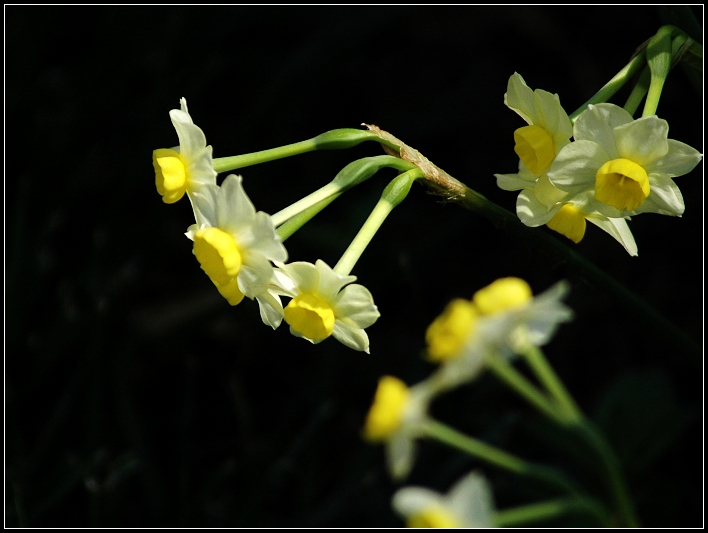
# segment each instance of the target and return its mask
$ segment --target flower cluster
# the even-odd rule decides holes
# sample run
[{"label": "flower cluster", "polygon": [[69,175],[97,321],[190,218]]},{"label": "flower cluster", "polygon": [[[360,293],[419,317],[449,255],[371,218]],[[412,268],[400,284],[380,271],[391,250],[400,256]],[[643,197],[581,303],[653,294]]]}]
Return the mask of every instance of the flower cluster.
[{"label": "flower cluster", "polygon": [[456,299],[451,302],[443,313],[427,328],[426,337],[428,360],[441,365],[429,378],[409,388],[401,380],[387,375],[381,379],[364,426],[364,437],[368,442],[385,442],[388,470],[395,479],[406,477],[413,465],[415,448],[414,442],[421,434],[421,430],[428,419],[427,408],[436,395],[472,380],[480,374],[489,358],[496,357],[508,358],[530,345],[541,346],[548,342],[560,323],[572,318],[572,312],[561,301],[567,290],[566,284],[561,282],[535,298],[527,283],[519,278],[502,278],[475,293],[471,300]]},{"label": "flower cluster", "polygon": [[577,243],[584,237],[587,221],[596,225],[619,241],[631,256],[637,255],[637,247],[627,224],[630,216],[647,212],[679,216],[684,212],[683,197],[671,178],[689,173],[701,159],[701,154],[689,146],[668,138],[668,123],[654,115],[634,120],[626,110],[612,104],[590,105],[572,125],[557,96],[539,89],[532,91],[518,73],[510,77],[504,103],[520,115],[529,125],[515,131],[515,151],[520,158],[518,174],[495,174],[499,188],[513,191],[520,190],[516,207],[520,220],[528,226],[546,225]]},{"label": "flower cluster", "polygon": [[[373,324],[380,315],[370,292],[361,285],[352,283],[357,277],[337,274],[320,259],[314,264],[302,262],[286,264],[288,255],[270,215],[256,210],[244,190],[241,176],[229,175],[217,186],[211,147],[206,145],[205,134],[193,122],[183,97],[180,110],[171,110],[170,115],[180,142],[178,148],[154,150],[153,157],[157,189],[166,203],[174,203],[187,194],[193,206],[195,221],[188,229],[186,236],[193,241],[193,252],[202,269],[230,305],[238,305],[245,297],[257,300],[263,322],[275,329],[285,320],[293,334],[317,344],[331,335],[352,349],[369,352],[369,340],[364,328]],[[292,298],[283,308],[281,296]]]}]

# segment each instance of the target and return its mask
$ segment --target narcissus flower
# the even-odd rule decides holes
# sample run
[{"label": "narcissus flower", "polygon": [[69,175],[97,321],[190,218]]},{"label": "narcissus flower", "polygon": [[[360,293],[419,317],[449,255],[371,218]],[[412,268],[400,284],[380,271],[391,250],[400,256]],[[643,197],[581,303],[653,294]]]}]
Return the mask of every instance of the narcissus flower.
[{"label": "narcissus flower", "polygon": [[468,528],[488,528],[494,526],[494,507],[491,488],[485,477],[477,472],[472,472],[461,479],[453,486],[447,494],[442,494],[423,487],[404,487],[395,493],[392,500],[392,506],[406,521],[407,527]]},{"label": "narcissus flower", "polygon": [[276,234],[270,216],[263,212],[257,212],[243,189],[240,176],[230,175],[224,181],[221,187],[206,184],[193,194],[196,223],[190,226],[186,234],[194,243],[193,251],[202,268],[230,304],[237,305],[245,296],[249,298],[264,297],[269,289],[274,269],[269,261],[285,261],[287,257],[286,249]]},{"label": "narcissus flower", "polygon": [[574,142],[564,147],[554,161],[548,174],[549,179],[557,188],[574,195],[589,191],[594,195],[595,207],[601,214],[612,218],[621,217],[647,212],[679,216],[684,212],[685,207],[681,192],[671,178],[689,173],[700,161],[702,156],[698,151],[683,143],[668,138],[668,122],[653,115],[634,120],[628,112],[614,104],[599,104],[590,106],[577,119],[574,126]]},{"label": "narcissus flower", "polygon": [[313,264],[305,262],[297,262],[289,264],[279,264],[278,272],[273,281],[278,293],[293,298],[283,310],[284,319],[290,326],[291,334],[317,344],[331,335],[353,350],[369,352],[369,339],[364,329],[372,325],[380,315],[370,292],[362,285],[352,283],[357,277],[337,275],[322,259]]},{"label": "narcissus flower", "polygon": [[509,80],[507,90],[504,96],[504,103],[518,114],[526,121],[528,125],[518,129],[514,133],[515,145],[514,149],[526,169],[535,176],[539,176],[547,171],[555,157],[564,146],[568,144],[573,132],[571,123],[567,114],[561,106],[558,95],[539,89],[532,91],[518,73],[514,73]]},{"label": "narcissus flower", "polygon": [[186,193],[190,195],[197,191],[202,185],[216,185],[216,173],[213,168],[212,157],[212,147],[206,145],[206,140],[203,131],[193,123],[192,119],[188,112],[186,98],[181,98],[181,110],[170,110],[170,117],[179,137],[179,146],[171,149],[158,149],[153,152],[153,162],[156,178],[156,186],[165,203],[173,203],[179,200]]},{"label": "narcissus flower", "polygon": [[588,192],[570,196],[547,206],[539,200],[536,190],[523,190],[517,198],[516,211],[520,219],[525,225],[533,227],[545,224],[551,229],[565,236],[576,243],[580,242],[584,236],[586,228],[586,221],[592,223],[615,238],[627,251],[632,256],[637,256],[637,245],[625,218],[609,218],[596,210],[592,194]]},{"label": "narcissus flower", "polygon": [[420,434],[420,426],[427,418],[427,408],[434,392],[426,381],[409,388],[401,379],[390,376],[384,376],[379,381],[374,400],[366,419],[362,436],[371,443],[385,443],[386,449],[387,468],[394,479],[404,479],[413,467],[415,455],[415,440]]},{"label": "narcissus flower", "polygon": [[476,378],[483,369],[488,357],[510,356],[528,344],[540,346],[548,342],[559,323],[569,320],[573,313],[560,301],[567,291],[566,283],[561,282],[534,298],[528,283],[518,278],[502,278],[475,293],[471,301],[459,299],[452,301],[443,313],[429,327],[426,333],[427,353],[431,361],[441,363],[441,367],[429,378],[430,386],[438,392],[457,386]]}]

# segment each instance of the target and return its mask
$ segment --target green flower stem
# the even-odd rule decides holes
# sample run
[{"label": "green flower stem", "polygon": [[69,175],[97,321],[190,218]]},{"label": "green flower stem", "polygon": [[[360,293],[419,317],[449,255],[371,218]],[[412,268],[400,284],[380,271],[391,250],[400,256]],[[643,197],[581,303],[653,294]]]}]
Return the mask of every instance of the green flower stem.
[{"label": "green flower stem", "polygon": [[580,491],[574,482],[566,477],[563,473],[551,467],[531,463],[523,460],[518,457],[484,442],[461,433],[446,425],[431,419],[429,419],[421,425],[420,429],[423,436],[436,440],[466,453],[486,463],[501,469],[520,475],[536,479],[549,486],[574,495],[579,495]]},{"label": "green flower stem", "polygon": [[621,466],[616,456],[605,440],[601,433],[597,430],[593,424],[586,419],[584,419],[574,426],[578,435],[582,437],[592,448],[602,462],[604,467],[604,477],[606,482],[609,486],[618,509],[627,527],[638,527],[639,525],[631,499],[621,472]]},{"label": "green flower stem", "polygon": [[578,116],[590,106],[588,105],[606,102],[620,89],[627,83],[635,73],[645,65],[646,61],[646,50],[641,50],[638,54],[634,56],[626,66],[619,72],[604,86],[594,95],[574,112],[569,117],[573,124]]},{"label": "green flower stem", "polygon": [[566,412],[572,420],[579,420],[583,418],[583,414],[545,357],[541,349],[536,346],[529,344],[523,351],[526,360],[538,379],[555,400]]},{"label": "green flower stem", "polygon": [[494,516],[494,522],[497,527],[509,527],[556,518],[568,514],[588,514],[593,516],[601,527],[612,527],[614,524],[604,507],[594,500],[583,498],[562,498],[527,505],[496,512]]},{"label": "green flower stem", "polygon": [[398,175],[385,189],[380,199],[367,219],[349,246],[333,269],[335,273],[344,276],[349,275],[359,258],[389,214],[407,195],[413,182],[423,176],[422,172],[418,167]]},{"label": "green flower stem", "polygon": [[647,64],[649,65],[651,72],[651,80],[642,115],[643,117],[655,115],[663,88],[666,79],[670,71],[672,60],[672,35],[675,29],[673,26],[668,25],[660,28],[655,35],[649,42],[646,51]]},{"label": "green flower stem", "polygon": [[647,64],[641,73],[637,82],[626,102],[624,108],[630,115],[634,116],[642,100],[646,95],[649,88],[651,77],[651,72],[649,67]]},{"label": "green flower stem", "polygon": [[332,196],[341,194],[343,188],[331,182],[316,191],[271,216],[275,228],[278,227],[293,217]]},{"label": "green flower stem", "polygon": [[542,413],[562,426],[568,426],[572,421],[566,413],[558,408],[553,401],[544,394],[534,385],[515,369],[511,364],[501,357],[495,356],[486,358],[486,367],[496,376]]},{"label": "green flower stem", "polygon": [[229,171],[293,156],[317,150],[336,149],[346,149],[357,145],[365,141],[376,141],[393,150],[397,148],[392,144],[371,132],[356,129],[347,128],[329,131],[310,139],[280,147],[242,155],[213,159],[214,170],[218,173]]},{"label": "green flower stem", "polygon": [[400,171],[407,171],[416,167],[412,164],[399,158],[387,155],[359,159],[349,164],[337,174],[331,182],[297,202],[280,211],[272,216],[273,223],[277,227],[304,211],[334,195],[338,195],[370,178],[379,170],[386,167],[394,168]]},{"label": "green flower stem", "polygon": [[371,125],[367,126],[379,135],[397,144],[402,158],[413,163],[424,171],[422,181],[432,189],[435,193],[449,201],[454,202],[488,219],[498,228],[517,238],[523,245],[524,249],[538,249],[543,251],[553,259],[554,263],[565,264],[580,277],[601,288],[605,293],[614,297],[623,309],[637,317],[647,325],[647,331],[652,331],[659,338],[670,339],[675,351],[689,356],[695,364],[702,364],[702,349],[696,342],[643,300],[620,283],[557,238],[542,230],[525,226],[521,223],[516,215],[493,203],[477,192],[468,187],[431,162],[417,151],[378,127]]},{"label": "green flower stem", "polygon": [[291,218],[277,228],[276,233],[283,242],[302,227],[305,224],[332,202],[339,197],[343,193],[339,192],[322,200]]}]

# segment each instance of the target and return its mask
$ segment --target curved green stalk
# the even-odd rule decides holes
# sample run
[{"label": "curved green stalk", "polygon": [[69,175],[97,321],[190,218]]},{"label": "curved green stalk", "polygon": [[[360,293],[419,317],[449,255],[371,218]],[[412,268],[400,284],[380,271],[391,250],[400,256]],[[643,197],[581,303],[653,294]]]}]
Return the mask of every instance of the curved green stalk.
[{"label": "curved green stalk", "polygon": [[446,425],[434,420],[428,420],[421,425],[422,436],[430,438],[451,446],[493,466],[513,473],[538,480],[549,486],[574,495],[580,495],[581,491],[572,480],[568,479],[566,475],[554,468],[525,461],[514,455],[484,442],[459,432]]},{"label": "curved green stalk", "polygon": [[495,512],[494,522],[497,527],[511,527],[555,518],[569,514],[585,514],[592,515],[601,527],[612,527],[614,524],[604,507],[597,502],[586,498],[562,498],[527,505]]}]

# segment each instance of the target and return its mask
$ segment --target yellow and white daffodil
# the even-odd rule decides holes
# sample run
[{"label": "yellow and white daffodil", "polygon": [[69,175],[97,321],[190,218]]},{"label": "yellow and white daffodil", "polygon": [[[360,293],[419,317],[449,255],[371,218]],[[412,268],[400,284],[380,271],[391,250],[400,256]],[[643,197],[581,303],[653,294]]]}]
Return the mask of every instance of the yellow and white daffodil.
[{"label": "yellow and white daffodil", "polygon": [[393,479],[404,479],[412,469],[415,457],[415,439],[420,436],[420,427],[427,419],[427,411],[434,392],[426,381],[409,388],[401,379],[390,376],[383,376],[379,381],[373,403],[368,413],[363,430],[363,437],[370,443],[385,443],[387,468]]},{"label": "yellow and white daffodil", "polygon": [[636,243],[624,219],[609,219],[590,206],[586,195],[575,196],[554,186],[549,179],[547,173],[556,157],[565,146],[569,145],[573,130],[569,117],[560,104],[558,96],[539,89],[532,91],[519,74],[515,73],[510,77],[504,103],[519,114],[529,125],[515,131],[515,151],[520,158],[518,174],[495,174],[498,186],[504,190],[521,191],[517,199],[517,215],[525,225],[535,227],[545,224],[577,243],[584,235],[587,220],[598,226],[619,241],[631,255],[636,255]]},{"label": "yellow and white daffodil", "polygon": [[263,212],[257,212],[243,189],[240,176],[229,175],[220,186],[206,184],[193,194],[193,200],[196,223],[190,226],[186,234],[194,243],[193,251],[202,268],[230,304],[237,305],[245,296],[251,299],[258,297],[264,298],[269,289],[274,269],[270,261],[285,261],[287,257],[286,249],[277,235],[269,215]]},{"label": "yellow and white daffodil", "polygon": [[278,270],[273,279],[273,292],[293,298],[282,312],[292,334],[314,343],[318,343],[331,336],[352,349],[369,353],[369,339],[364,329],[372,325],[380,315],[370,292],[364,286],[351,283],[356,280],[356,276],[343,276],[336,273],[322,259],[313,264],[305,262],[298,262],[287,264],[278,264]]},{"label": "yellow and white daffodil", "polygon": [[634,120],[628,112],[615,105],[605,103],[591,106],[579,116],[574,125],[574,142],[564,147],[552,163],[548,176],[553,185],[570,194],[576,195],[585,192],[591,192],[594,196],[596,210],[608,217],[623,217],[648,212],[677,216],[683,214],[685,207],[681,192],[671,178],[687,174],[698,164],[702,157],[697,150],[681,142],[668,138],[668,122],[655,116],[649,116]]},{"label": "yellow and white daffodil", "polygon": [[213,168],[212,157],[212,147],[206,145],[206,139],[202,130],[194,124],[188,112],[186,99],[182,98],[180,102],[181,110],[174,109],[170,111],[170,117],[177,133],[179,140],[179,146],[171,149],[158,149],[153,152],[153,162],[156,178],[156,186],[165,203],[175,203],[186,193],[191,197],[202,185],[216,185],[216,173]]},{"label": "yellow and white daffodil", "polygon": [[[548,204],[544,204],[537,193],[538,187],[533,190],[528,189],[521,192],[517,199],[516,210],[520,220],[527,226],[534,227],[545,224],[551,229],[565,236],[576,243],[580,242],[584,236],[586,228],[586,221],[595,225],[615,238],[626,250],[632,256],[637,256],[637,245],[625,218],[609,218],[595,209],[592,193],[582,193],[578,195],[567,195],[561,200]],[[549,182],[548,186],[553,187]]]},{"label": "yellow and white daffodil", "polygon": [[494,507],[491,488],[485,477],[477,472],[471,472],[458,481],[445,495],[423,487],[404,487],[395,493],[392,500],[392,506],[406,521],[407,527],[419,528],[423,527],[446,528],[488,528],[494,526]]},{"label": "yellow and white daffodil", "polygon": [[[504,99],[505,104],[525,120],[528,125],[518,129],[514,133],[515,146],[514,150],[521,160],[520,172],[516,179],[527,181],[534,180],[545,173],[556,156],[565,145],[569,144],[573,131],[569,117],[560,104],[559,96],[540,89],[532,91],[518,73],[514,73],[509,80]],[[514,185],[513,175],[508,175],[508,179],[499,177],[498,183],[501,188],[508,190],[517,190],[527,187],[510,188],[521,184]]]},{"label": "yellow and white daffodil", "polygon": [[528,283],[518,278],[501,278],[475,293],[471,301],[460,299],[453,300],[446,309],[429,327],[426,333],[427,352],[429,360],[441,364],[440,368],[429,378],[430,386],[439,392],[475,379],[484,368],[488,357],[507,357],[522,350],[528,343],[540,347],[548,342],[560,323],[570,320],[572,313],[561,301],[567,292],[567,284],[562,281],[534,298]]}]

